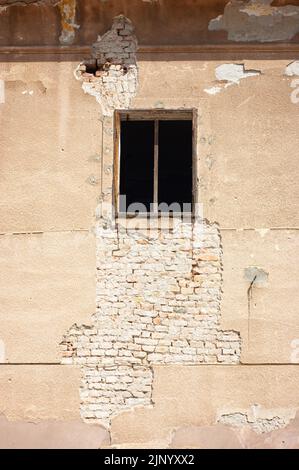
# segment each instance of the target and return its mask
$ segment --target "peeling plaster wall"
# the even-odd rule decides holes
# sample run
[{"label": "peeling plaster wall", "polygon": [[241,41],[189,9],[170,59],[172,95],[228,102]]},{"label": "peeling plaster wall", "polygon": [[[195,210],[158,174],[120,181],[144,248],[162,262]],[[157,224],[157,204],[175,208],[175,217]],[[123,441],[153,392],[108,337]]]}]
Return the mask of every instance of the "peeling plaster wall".
[{"label": "peeling plaster wall", "polygon": [[210,21],[209,28],[212,31],[225,30],[228,34],[228,39],[233,41],[240,42],[254,41],[259,42],[288,41],[292,39],[299,31],[299,6],[292,5],[280,6],[271,6],[274,0],[232,0],[227,3],[223,14]]},{"label": "peeling plaster wall", "polygon": [[[210,365],[200,367],[178,365],[164,366],[154,366],[153,407],[139,407],[125,411],[112,419],[111,438],[115,446],[125,448],[143,447],[198,448],[268,448],[272,446],[279,448],[298,448],[299,443],[298,434],[298,367],[290,365],[231,366],[223,365],[216,366]],[[268,432],[257,433],[248,425],[234,426],[219,424],[218,420],[221,415],[241,411],[253,419],[252,410],[262,419],[277,417],[288,425]]]},{"label": "peeling plaster wall", "polygon": [[75,77],[79,80],[83,80],[82,87],[84,92],[94,96],[101,107],[102,114],[108,116],[112,116],[115,109],[129,109],[132,98],[135,96],[137,90],[138,74],[136,59],[137,43],[137,39],[133,33],[134,27],[129,19],[122,15],[120,15],[114,18],[111,29],[107,32],[94,43],[92,47],[92,58],[79,66],[75,72]]},{"label": "peeling plaster wall", "polygon": [[255,70],[245,70],[244,64],[236,64],[232,63],[230,64],[223,64],[216,67],[215,72],[215,77],[218,82],[224,82],[224,84],[213,86],[205,89],[204,91],[210,95],[214,95],[220,92],[230,86],[235,84],[239,84],[241,80],[251,77],[260,75],[262,72]]},{"label": "peeling plaster wall", "polygon": [[[36,62],[0,63],[0,116],[1,164],[0,245],[1,273],[0,390],[0,443],[7,446],[98,447],[256,447],[298,448],[298,355],[299,344],[298,307],[298,146],[299,106],[291,97],[296,88],[298,57],[236,58],[181,54],[146,55],[137,61],[135,35],[139,38],[141,20],[134,35],[129,26],[131,54],[114,63],[107,63],[126,51],[114,49],[108,15],[92,32],[95,55],[71,62]],[[141,231],[136,234],[113,227],[103,209],[111,202],[113,167],[113,109],[117,107],[137,109],[196,109],[197,196],[203,204],[205,227],[203,234],[187,225],[184,237],[164,234],[157,240]],[[25,23],[27,8],[42,12],[56,9],[48,28],[62,34],[58,6],[31,5],[9,7],[1,12],[1,20],[22,9]],[[74,44],[79,40],[83,19],[81,7],[76,10]],[[124,66],[132,67],[132,90],[126,90],[123,81]],[[224,1],[208,13],[211,20],[224,10]],[[110,104],[104,78],[113,78]],[[81,87],[98,87],[96,99]],[[138,1],[142,8],[158,8],[158,4]],[[205,33],[218,40],[220,32],[212,31]],[[172,37],[166,24],[164,40]],[[130,24],[123,16],[121,29]],[[96,39],[108,30],[108,36]]]},{"label": "peeling plaster wall", "polygon": [[[113,118],[102,115],[101,106],[92,96],[85,94],[73,74],[79,63],[2,64],[1,78],[5,84],[5,103],[0,104],[1,119],[5,119],[6,132],[1,134],[2,144],[7,150],[3,157],[2,204],[2,260],[1,293],[5,293],[1,321],[1,335],[7,363],[32,363],[30,370],[21,365],[10,365],[15,374],[27,373],[28,382],[25,402],[21,398],[23,391],[14,378],[12,384],[19,389],[16,401],[19,407],[15,415],[14,403],[3,398],[5,417],[26,423],[33,416],[26,411],[30,409],[37,420],[53,419],[50,403],[42,385],[34,391],[30,377],[39,361],[54,362],[70,384],[75,398],[68,407],[77,421],[86,412],[86,420],[107,425],[107,410],[101,400],[105,397],[111,419],[112,446],[141,446],[137,433],[142,437],[142,445],[169,446],[190,441],[190,432],[182,430],[189,423],[195,426],[193,441],[198,447],[205,444],[200,430],[208,428],[213,443],[268,446],[265,435],[277,446],[297,445],[295,421],[291,420],[285,428],[263,433],[257,442],[255,432],[245,423],[242,442],[234,426],[216,423],[220,414],[247,413],[256,402],[283,421],[298,405],[293,399],[298,382],[295,363],[290,374],[292,386],[286,389],[284,379],[276,383],[273,378],[284,373],[284,366],[263,366],[264,375],[260,387],[249,385],[262,366],[252,366],[243,382],[242,375],[248,363],[291,362],[296,345],[291,342],[299,336],[297,317],[297,265],[295,256],[298,246],[296,186],[298,110],[290,98],[292,76],[284,75],[290,61],[205,61],[198,58],[192,61],[138,61],[138,89],[131,103],[132,108],[155,108],[158,103],[166,108],[196,107],[198,112],[197,144],[199,197],[204,203],[204,214],[210,221],[219,220],[220,226],[209,225],[219,261],[210,260],[206,266],[216,263],[223,279],[215,284],[217,298],[215,316],[208,329],[217,321],[218,331],[239,331],[242,341],[241,364],[225,365],[225,374],[229,377],[233,370],[241,371],[232,380],[230,391],[218,402],[218,394],[223,395],[222,380],[210,381],[209,389],[204,387],[204,376],[196,386],[192,377],[208,366],[213,377],[221,365],[200,365],[197,352],[189,369],[190,358],[186,359],[186,384],[190,393],[200,392],[202,406],[191,405],[188,421],[183,411],[187,402],[184,393],[167,407],[167,425],[157,434],[167,393],[161,391],[156,370],[164,367],[168,378],[167,354],[173,363],[172,387],[177,389],[176,379],[181,373],[181,360],[164,351],[158,361],[147,359],[152,353],[141,348],[160,346],[138,344],[140,354],[141,365],[115,365],[115,357],[130,358],[119,355],[120,345],[107,349],[100,324],[113,318],[112,311],[102,308],[106,289],[111,289],[105,280],[106,263],[131,265],[138,245],[146,257],[153,249],[160,258],[163,251],[175,265],[178,257],[152,240],[147,245],[123,234],[123,251],[111,249],[119,241],[119,233],[105,230],[96,219],[102,214],[99,202],[111,200],[113,153]],[[216,70],[224,64],[234,64],[246,71],[261,71],[258,75],[244,79],[215,96],[209,96],[204,90],[209,86],[224,86],[216,77]],[[249,343],[248,338],[248,289],[251,281],[243,273],[254,266],[269,273],[267,284],[253,287]],[[65,401],[58,400],[60,387],[55,385],[56,369],[52,369],[53,377],[44,387],[55,391],[55,420],[65,422],[71,416],[64,414]],[[119,300],[123,297],[123,288],[131,290],[133,284],[119,272],[113,287]],[[184,298],[194,295],[198,304],[204,286],[197,287],[186,277]],[[77,365],[60,365],[59,344],[67,332],[65,356]],[[94,351],[82,347],[93,328],[98,345]],[[188,276],[193,255],[187,251],[181,261],[184,272]],[[20,120],[8,118],[17,115],[23,118],[22,143],[18,139]],[[136,285],[144,294],[146,282],[142,273]],[[32,133],[37,127],[45,145],[41,147]],[[40,365],[38,373],[42,379],[52,365]],[[99,298],[96,306],[95,264],[99,266],[97,285]],[[165,335],[153,321],[157,315],[148,317],[156,333]],[[76,378],[65,373],[67,367],[77,367]],[[264,396],[264,383],[274,392],[271,398]],[[103,357],[113,362],[105,369],[99,366]],[[214,409],[207,414],[207,400],[211,401],[211,389]],[[140,311],[140,304],[134,296],[132,309]],[[133,382],[114,381],[118,374]],[[175,312],[178,321],[185,321],[183,312]],[[249,392],[246,403],[242,401],[245,385]],[[151,268],[148,282],[156,282]],[[162,319],[174,313],[163,311],[161,305]],[[140,396],[140,385],[145,388],[145,399]],[[132,413],[129,423],[123,421],[127,413]],[[199,240],[188,237],[187,245]],[[223,109],[231,118],[223,120]],[[82,121],[86,138],[82,139]],[[159,338],[168,343],[172,338]],[[2,385],[7,390],[8,378]],[[150,416],[144,423],[143,414]],[[74,332],[68,329],[75,323]]]},{"label": "peeling plaster wall", "polygon": [[59,40],[61,44],[70,44],[74,41],[76,29],[78,29],[80,26],[75,23],[76,9],[76,0],[60,0],[57,4],[60,12],[61,18],[61,34]]},{"label": "peeling plaster wall", "polygon": [[294,61],[287,66],[285,70],[285,74],[289,76],[299,76],[299,61]]},{"label": "peeling plaster wall", "polygon": [[[151,404],[152,381],[152,364],[187,363],[238,363],[240,354],[240,337],[236,331],[219,331],[221,287],[221,244],[217,227],[204,223],[179,224],[171,235],[158,231],[154,237],[150,234],[143,236],[134,230],[123,231],[119,226],[109,229],[110,220],[107,226],[99,224],[97,228],[97,312],[90,326],[73,326],[62,342],[63,363],[81,365],[83,377],[81,392],[81,415],[86,421],[97,422],[109,426],[111,417],[123,410],[134,406]],[[130,70],[137,77],[136,49],[137,43],[130,20],[121,15],[114,19],[112,28],[92,46],[93,58],[77,70],[82,73],[84,91],[95,96],[103,115],[109,117],[115,109],[127,109],[137,89],[123,85],[130,82]],[[111,148],[113,132],[113,120],[106,119],[104,127]],[[107,175],[108,185],[105,202],[111,203],[112,172]],[[238,80],[243,75],[237,72]],[[121,100],[124,95],[128,101]]]},{"label": "peeling plaster wall", "polygon": [[140,45],[171,45],[228,44],[235,40],[243,42],[254,41],[289,41],[299,44],[298,17],[299,0],[279,0],[270,5],[270,0],[253,2],[220,0],[165,0],[161,1],[125,0],[35,0],[17,1],[0,0],[0,27],[1,31],[0,46],[25,46],[44,45],[51,46],[75,44],[89,46],[97,40],[97,34],[103,35],[110,27],[113,18],[121,13],[131,19],[136,28],[136,33]]},{"label": "peeling plaster wall", "polygon": [[223,413],[218,419],[219,423],[232,427],[243,428],[249,427],[257,434],[269,433],[275,430],[287,427],[290,422],[296,416],[296,410],[287,410],[287,412],[279,410],[277,412],[273,410],[263,413],[267,416],[258,416],[262,414],[257,405],[253,405],[250,411],[229,413]]},{"label": "peeling plaster wall", "polygon": [[87,421],[109,425],[110,418],[123,410],[134,406],[151,404],[153,380],[152,364],[169,364],[238,363],[240,354],[240,338],[237,332],[219,330],[221,290],[221,248],[218,227],[199,222],[192,224],[178,224],[172,233],[154,233],[143,235],[134,229],[122,230],[118,226],[113,230],[101,225],[97,228],[97,311],[90,326],[73,326],[62,343],[63,363],[81,365],[83,376],[81,391],[81,416]]}]

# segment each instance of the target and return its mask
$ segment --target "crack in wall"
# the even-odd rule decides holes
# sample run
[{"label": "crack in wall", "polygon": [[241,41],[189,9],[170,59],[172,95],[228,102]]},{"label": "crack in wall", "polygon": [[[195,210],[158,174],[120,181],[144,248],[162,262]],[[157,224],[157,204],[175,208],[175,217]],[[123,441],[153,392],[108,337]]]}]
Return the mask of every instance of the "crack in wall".
[{"label": "crack in wall", "polygon": [[267,42],[284,41],[292,39],[299,31],[299,7],[293,5],[279,6],[281,7],[271,6],[273,0],[232,0],[224,7],[224,13],[216,18],[211,20],[208,27],[210,31],[217,31],[222,30],[227,31],[229,40],[239,42]]},{"label": "crack in wall", "polygon": [[247,291],[247,300],[248,318],[248,326],[247,330],[248,340],[248,344],[250,344],[250,333],[251,315],[251,306],[253,294],[253,287],[257,276],[255,275],[250,284]]}]

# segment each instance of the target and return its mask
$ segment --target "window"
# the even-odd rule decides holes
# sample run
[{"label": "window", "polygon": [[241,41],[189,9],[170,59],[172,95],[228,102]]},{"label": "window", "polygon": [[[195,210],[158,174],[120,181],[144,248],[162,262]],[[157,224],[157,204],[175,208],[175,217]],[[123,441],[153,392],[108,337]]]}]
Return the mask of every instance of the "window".
[{"label": "window", "polygon": [[153,214],[192,212],[193,206],[193,186],[194,176],[193,153],[193,111],[134,111],[130,112],[117,112],[115,122],[116,129],[115,137],[114,186],[116,208],[119,213],[133,214],[137,213],[155,213]]}]

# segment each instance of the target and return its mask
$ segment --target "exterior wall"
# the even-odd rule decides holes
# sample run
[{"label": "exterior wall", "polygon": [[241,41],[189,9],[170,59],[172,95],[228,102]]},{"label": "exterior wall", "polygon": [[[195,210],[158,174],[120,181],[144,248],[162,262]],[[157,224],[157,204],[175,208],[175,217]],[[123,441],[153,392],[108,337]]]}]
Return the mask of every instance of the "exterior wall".
[{"label": "exterior wall", "polygon": [[[203,233],[186,226],[186,236],[152,240],[146,234],[135,236],[104,227],[109,217],[104,208],[112,199],[113,142],[113,119],[101,105],[101,92],[98,99],[82,89],[90,77],[77,76],[79,61],[3,62],[0,68],[1,91],[0,108],[1,169],[0,242],[1,261],[0,396],[0,446],[42,446],[51,441],[53,446],[99,446],[226,447],[298,447],[298,364],[299,324],[296,317],[298,301],[296,254],[298,249],[297,172],[298,126],[297,75],[286,75],[287,66],[297,57],[240,55],[213,57],[198,53],[137,54],[138,86],[130,96],[129,107],[135,109],[164,109],[193,108],[197,110],[197,180],[198,201],[203,204],[205,224]],[[23,438],[33,421],[40,431],[29,442]],[[261,280],[252,281],[251,272],[262,273]],[[157,293],[150,303],[148,289]],[[216,337],[226,330],[230,338]],[[187,302],[191,302],[188,311],[182,311]],[[135,268],[139,261],[144,269]]]},{"label": "exterior wall", "polygon": [[240,350],[240,337],[235,331],[221,331],[219,327],[222,271],[221,266],[221,252],[219,232],[215,226],[210,227],[201,223],[179,223],[170,233],[157,230],[150,234],[116,226],[113,230],[99,224],[97,232],[97,312],[94,316],[91,328],[73,326],[62,345],[65,364],[74,363],[81,366],[84,374],[81,392],[81,415],[85,420],[99,423],[109,426],[111,417],[128,408],[152,403],[153,364],[231,364],[239,362]]},{"label": "exterior wall", "polygon": [[289,0],[261,0],[262,8],[257,5],[255,0],[249,2],[253,4],[246,12],[245,3],[233,0],[232,8],[227,6],[229,0],[103,0],[25,0],[21,2],[17,0],[2,0],[0,4],[0,26],[2,33],[0,40],[0,46],[47,46],[64,45],[88,46],[96,41],[98,34],[102,35],[109,29],[114,17],[122,13],[133,21],[141,45],[149,46],[156,45],[188,45],[230,43],[231,40],[238,42],[243,40],[248,41],[290,40],[295,43],[299,42],[298,19],[298,0],[292,0],[291,5]]}]

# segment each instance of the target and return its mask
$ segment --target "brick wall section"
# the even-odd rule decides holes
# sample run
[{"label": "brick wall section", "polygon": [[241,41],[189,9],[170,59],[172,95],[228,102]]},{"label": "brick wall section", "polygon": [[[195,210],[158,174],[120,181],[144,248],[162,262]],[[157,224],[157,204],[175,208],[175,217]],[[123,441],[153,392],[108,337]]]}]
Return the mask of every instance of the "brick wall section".
[{"label": "brick wall section", "polygon": [[128,231],[101,225],[97,229],[97,311],[93,316],[91,326],[73,326],[62,342],[63,362],[82,365],[83,378],[81,392],[81,412],[83,419],[109,425],[110,418],[122,410],[138,405],[146,405],[151,403],[153,364],[173,364],[238,363],[240,355],[240,335],[233,331],[221,331],[219,327],[222,277],[222,251],[219,231],[216,225],[180,222],[173,233],[162,231],[151,232],[149,237],[142,231]]},{"label": "brick wall section", "polygon": [[134,34],[134,28],[130,20],[122,15],[120,15],[114,18],[111,29],[96,41],[92,47],[92,58],[84,63],[80,64],[76,71],[76,78],[82,81],[82,88],[87,93],[95,96],[102,109],[103,114],[109,116],[113,114],[114,109],[128,109],[130,105],[131,100],[136,94],[138,83],[138,72],[136,60],[137,40]]}]

